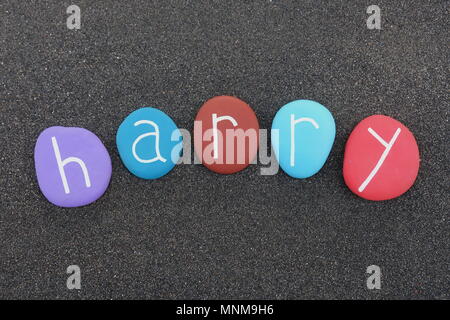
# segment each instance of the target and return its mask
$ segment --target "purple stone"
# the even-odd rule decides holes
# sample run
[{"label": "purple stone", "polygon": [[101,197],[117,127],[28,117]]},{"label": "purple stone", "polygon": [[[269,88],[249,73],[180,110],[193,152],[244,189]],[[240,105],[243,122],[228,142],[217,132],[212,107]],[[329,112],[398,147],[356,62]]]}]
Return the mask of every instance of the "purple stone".
[{"label": "purple stone", "polygon": [[104,145],[96,135],[86,129],[73,127],[51,127],[44,130],[39,136],[37,140],[34,153],[36,173],[39,186],[45,197],[53,204],[63,207],[78,207],[92,203],[103,195],[109,184],[112,170],[111,159]]}]

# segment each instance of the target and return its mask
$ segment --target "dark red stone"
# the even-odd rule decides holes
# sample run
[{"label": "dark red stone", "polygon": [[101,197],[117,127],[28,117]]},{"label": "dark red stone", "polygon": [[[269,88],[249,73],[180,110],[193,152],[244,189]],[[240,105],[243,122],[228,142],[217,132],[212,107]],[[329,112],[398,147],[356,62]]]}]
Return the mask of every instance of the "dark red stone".
[{"label": "dark red stone", "polygon": [[[248,166],[255,158],[257,153],[259,137],[259,124],[256,115],[249,105],[243,101],[235,97],[227,96],[218,96],[207,101],[199,110],[194,123],[194,148],[197,156],[206,167],[215,172],[223,174],[231,174],[242,170]],[[214,120],[215,118],[217,136],[215,138],[213,127]],[[227,130],[231,130],[234,136],[227,136]]]}]

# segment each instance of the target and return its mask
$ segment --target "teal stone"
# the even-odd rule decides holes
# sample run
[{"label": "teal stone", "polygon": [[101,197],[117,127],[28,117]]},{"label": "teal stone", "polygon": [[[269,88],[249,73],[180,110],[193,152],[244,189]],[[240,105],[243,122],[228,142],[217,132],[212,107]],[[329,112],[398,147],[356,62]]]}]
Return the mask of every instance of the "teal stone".
[{"label": "teal stone", "polygon": [[157,109],[149,107],[145,107],[137,110],[128,115],[119,127],[116,136],[116,142],[120,157],[126,168],[132,173],[138,177],[145,179],[156,179],[162,177],[173,169],[180,157],[182,150],[182,136],[180,131],[172,119],[165,113]]},{"label": "teal stone", "polygon": [[312,176],[318,172],[323,166],[327,159],[334,142],[336,131],[334,118],[328,109],[322,105],[316,102],[308,100],[297,100],[284,105],[276,114],[272,123],[271,137],[273,150],[279,163],[281,168],[290,176],[296,178],[307,178]]}]

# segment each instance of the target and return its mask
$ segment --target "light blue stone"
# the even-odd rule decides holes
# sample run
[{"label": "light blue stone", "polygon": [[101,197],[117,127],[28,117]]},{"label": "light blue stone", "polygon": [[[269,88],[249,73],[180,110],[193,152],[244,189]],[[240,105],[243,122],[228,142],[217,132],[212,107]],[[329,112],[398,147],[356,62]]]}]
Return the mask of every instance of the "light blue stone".
[{"label": "light blue stone", "polygon": [[272,146],[281,168],[290,176],[296,178],[307,178],[317,173],[323,166],[327,159],[332,147],[335,137],[336,130],[333,116],[326,107],[316,102],[308,100],[297,100],[284,105],[276,114],[272,123],[272,129],[271,134]]},{"label": "light blue stone", "polygon": [[157,109],[149,107],[145,107],[132,112],[122,123],[119,127],[117,132],[116,141],[117,147],[122,161],[128,170],[138,177],[145,179],[156,179],[161,177],[171,171],[179,159],[182,148],[182,138],[181,133],[172,119],[165,113]]}]

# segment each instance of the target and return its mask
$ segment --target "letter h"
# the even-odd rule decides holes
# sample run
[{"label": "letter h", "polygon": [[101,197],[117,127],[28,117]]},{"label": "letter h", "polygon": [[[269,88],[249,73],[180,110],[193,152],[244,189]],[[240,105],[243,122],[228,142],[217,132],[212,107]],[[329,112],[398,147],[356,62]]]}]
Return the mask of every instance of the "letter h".
[{"label": "letter h", "polygon": [[91,183],[87,168],[85,164],[81,159],[74,157],[69,157],[63,160],[61,158],[59,147],[57,142],[56,137],[52,137],[52,144],[57,162],[59,171],[62,181],[64,188],[65,193],[69,195],[70,191],[64,169],[66,165],[72,162],[76,163],[80,166],[84,176],[85,182],[87,188],[91,187]]}]

